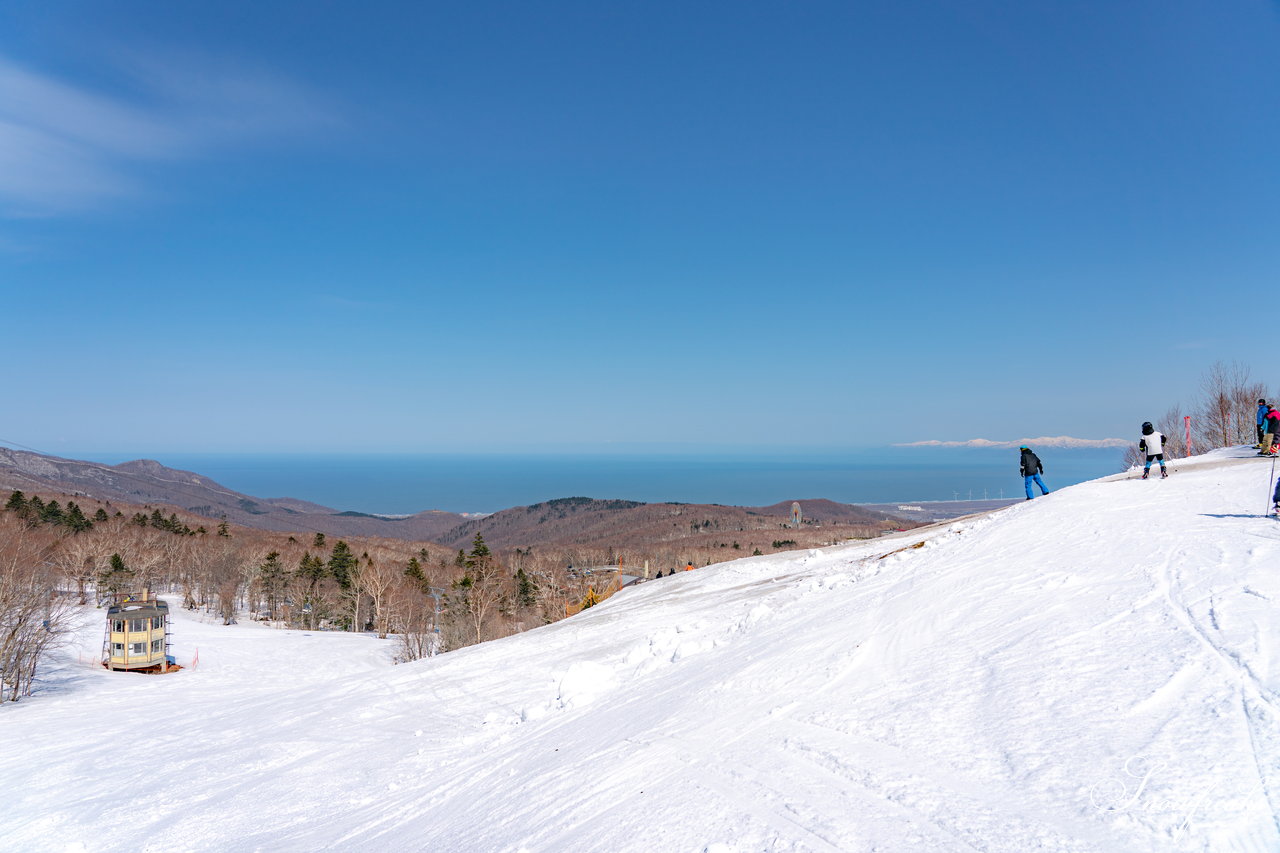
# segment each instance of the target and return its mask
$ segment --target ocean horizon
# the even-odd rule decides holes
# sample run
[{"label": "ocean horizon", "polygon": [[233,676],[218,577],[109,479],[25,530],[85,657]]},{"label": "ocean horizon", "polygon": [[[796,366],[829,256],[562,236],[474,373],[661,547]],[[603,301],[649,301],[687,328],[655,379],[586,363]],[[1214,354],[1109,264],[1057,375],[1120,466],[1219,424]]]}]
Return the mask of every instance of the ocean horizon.
[{"label": "ocean horizon", "polygon": [[[259,498],[296,498],[342,510],[403,516],[431,509],[463,513],[488,513],[565,497],[755,506],[765,506],[788,500],[825,498],[842,503],[867,504],[1022,498],[1017,450],[982,448],[892,448],[826,453],[704,455],[468,454],[291,454],[269,453],[162,453],[148,456],[167,466],[203,475],[233,490]],[[1120,449],[1040,450],[1047,484],[1052,490],[1121,471]],[[135,454],[93,452],[74,457],[111,464],[140,458]]]}]

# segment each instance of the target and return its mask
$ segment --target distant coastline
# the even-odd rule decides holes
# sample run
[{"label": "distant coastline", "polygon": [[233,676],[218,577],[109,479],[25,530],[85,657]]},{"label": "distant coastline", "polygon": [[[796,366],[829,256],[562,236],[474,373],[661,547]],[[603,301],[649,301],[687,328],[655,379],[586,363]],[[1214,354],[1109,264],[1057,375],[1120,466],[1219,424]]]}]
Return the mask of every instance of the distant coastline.
[{"label": "distant coastline", "polygon": [[[1023,488],[1015,459],[1007,449],[965,447],[942,454],[919,448],[889,448],[828,454],[713,456],[679,455],[535,455],[231,454],[163,453],[150,456],[168,467],[197,472],[233,489],[260,498],[290,497],[346,511],[399,517],[431,509],[480,514],[571,496],[658,502],[707,503],[740,506],[766,506],[785,500],[820,498],[851,504],[884,504],[1016,498]],[[1113,448],[1047,449],[1043,454],[1049,488],[1056,488],[1120,471],[1120,453]],[[60,455],[113,464],[138,458],[137,454],[65,453]]]}]

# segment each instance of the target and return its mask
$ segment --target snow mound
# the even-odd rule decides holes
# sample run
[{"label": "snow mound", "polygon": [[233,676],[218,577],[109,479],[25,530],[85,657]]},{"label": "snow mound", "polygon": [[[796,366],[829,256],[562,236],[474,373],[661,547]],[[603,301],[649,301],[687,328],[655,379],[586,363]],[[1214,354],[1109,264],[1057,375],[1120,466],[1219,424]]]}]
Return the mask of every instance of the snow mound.
[{"label": "snow mound", "polygon": [[88,664],[101,640],[99,614],[88,613],[82,642],[30,700],[0,709],[1,760],[3,847],[24,850],[315,850],[780,852],[785,851],[1275,851],[1280,841],[1280,521],[1263,516],[1272,465],[1237,449],[1174,464],[1171,479],[1141,481],[1131,474],[1073,486],[990,515],[864,543],[739,560],[645,583],[561,623],[412,665],[390,666],[390,644],[373,639],[206,624],[175,608],[177,655],[185,665],[199,646],[200,665],[163,678],[104,673]]}]

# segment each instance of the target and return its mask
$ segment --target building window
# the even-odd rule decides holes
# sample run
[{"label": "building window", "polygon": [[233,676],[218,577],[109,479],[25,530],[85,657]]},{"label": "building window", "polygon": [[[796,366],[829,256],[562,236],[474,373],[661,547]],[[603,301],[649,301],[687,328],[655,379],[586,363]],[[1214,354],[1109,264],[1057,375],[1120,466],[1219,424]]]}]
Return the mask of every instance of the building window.
[{"label": "building window", "polygon": [[145,632],[147,629],[147,619],[131,619],[129,622],[129,632]]},{"label": "building window", "polygon": [[135,642],[130,644],[130,656],[146,656],[146,642]]},{"label": "building window", "polygon": [[157,616],[152,618],[152,625],[153,629],[159,629],[163,628],[164,624],[164,616]]},{"label": "building window", "polygon": [[111,655],[115,658],[120,658],[124,657],[124,643],[112,643],[111,648]]},{"label": "building window", "polygon": [[159,654],[162,650],[163,644],[163,640],[159,639],[151,641],[151,651],[152,655]]},{"label": "building window", "polygon": [[112,625],[112,631],[116,633],[123,633],[125,630],[125,620],[113,620]]}]

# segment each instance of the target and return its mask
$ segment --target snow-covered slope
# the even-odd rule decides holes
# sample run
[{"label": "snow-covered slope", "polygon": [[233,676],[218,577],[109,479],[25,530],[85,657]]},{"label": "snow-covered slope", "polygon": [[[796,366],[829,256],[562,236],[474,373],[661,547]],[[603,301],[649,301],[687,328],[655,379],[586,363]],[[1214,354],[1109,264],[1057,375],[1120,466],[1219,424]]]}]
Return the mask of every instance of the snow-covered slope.
[{"label": "snow-covered slope", "polygon": [[[1082,484],[985,517],[857,545],[740,560],[646,583],[560,624],[415,664],[389,667],[389,645],[369,638],[206,624],[178,611],[176,652],[185,664],[199,646],[199,667],[164,677],[109,674],[69,659],[36,698],[0,708],[0,848],[11,850],[688,851],[1280,851],[1280,521],[1263,517],[1270,463],[1227,450],[1182,467],[1166,482],[1119,478]],[[95,615],[81,647],[88,660],[101,640]]]}]

